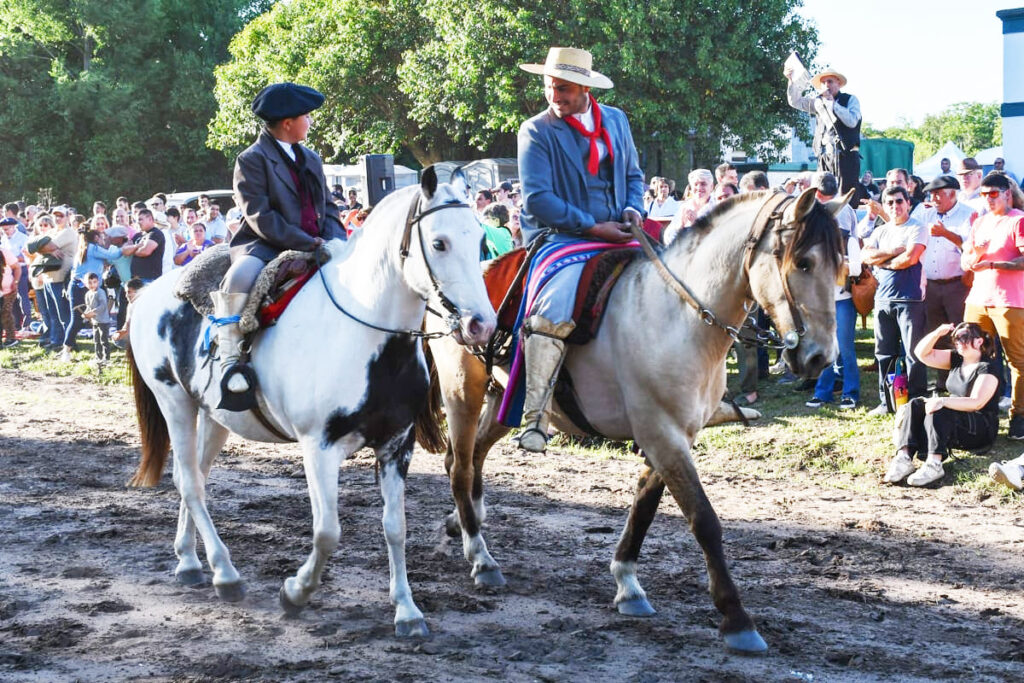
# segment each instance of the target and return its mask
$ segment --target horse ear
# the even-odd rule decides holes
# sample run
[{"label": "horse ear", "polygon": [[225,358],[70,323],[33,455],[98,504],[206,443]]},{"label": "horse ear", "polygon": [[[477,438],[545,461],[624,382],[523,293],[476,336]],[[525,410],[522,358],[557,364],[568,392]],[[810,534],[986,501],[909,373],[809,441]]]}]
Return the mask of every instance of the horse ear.
[{"label": "horse ear", "polygon": [[421,190],[426,200],[430,200],[436,192],[438,184],[438,179],[436,171],[432,165],[424,170],[421,176]]},{"label": "horse ear", "polygon": [[812,211],[816,204],[816,190],[813,188],[808,188],[801,193],[795,202],[790,205],[786,210],[784,214],[785,224],[791,224],[798,223],[808,214]]},{"label": "horse ear", "polygon": [[851,188],[843,197],[835,198],[824,205],[827,210],[837,219],[844,206],[848,205],[850,200],[855,192],[855,188]]},{"label": "horse ear", "polygon": [[461,167],[458,167],[452,174],[450,181],[450,183],[456,191],[458,191],[467,196],[470,194],[469,182],[464,173]]}]

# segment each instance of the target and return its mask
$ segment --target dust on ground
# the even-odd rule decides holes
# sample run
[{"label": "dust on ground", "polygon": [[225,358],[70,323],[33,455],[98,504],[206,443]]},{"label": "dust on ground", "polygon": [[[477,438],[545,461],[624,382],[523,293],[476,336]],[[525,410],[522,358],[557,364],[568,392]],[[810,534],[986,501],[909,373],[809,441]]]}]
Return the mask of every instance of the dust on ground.
[{"label": "dust on ground", "polygon": [[295,680],[727,681],[1024,680],[1024,508],[959,497],[949,490],[888,489],[864,494],[831,488],[802,474],[782,483],[743,476],[704,474],[705,488],[723,522],[726,550],[743,599],[771,650],[765,657],[747,658],[726,653],[716,632],[718,616],[710,602],[702,556],[675,504],[665,498],[641,555],[640,578],[658,614],[645,620],[619,616],[612,606],[616,586],[607,569],[641,465],[637,459],[564,455],[524,457],[502,443],[487,460],[487,540],[510,585],[502,590],[475,589],[458,541],[449,541],[440,530],[451,499],[441,457],[417,451],[407,482],[408,566],[413,593],[432,631],[431,639],[395,639],[379,494],[368,450],[343,463],[340,474],[341,543],[309,608],[297,619],[284,619],[277,604],[280,583],[304,561],[310,548],[311,518],[298,447],[247,443],[232,437],[214,468],[207,491],[211,514],[249,590],[241,604],[220,603],[209,584],[195,589],[175,585],[173,543],[178,502],[168,470],[158,488],[125,489],[139,454],[129,389],[5,370],[0,382],[0,678],[9,681],[108,680]]}]

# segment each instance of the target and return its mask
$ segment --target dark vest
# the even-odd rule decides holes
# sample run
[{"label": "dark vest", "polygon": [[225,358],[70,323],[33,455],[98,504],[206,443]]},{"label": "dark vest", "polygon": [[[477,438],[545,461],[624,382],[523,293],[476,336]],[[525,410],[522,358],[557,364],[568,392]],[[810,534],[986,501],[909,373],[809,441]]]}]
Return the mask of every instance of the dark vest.
[{"label": "dark vest", "polygon": [[312,237],[320,236],[317,214],[313,201],[300,182],[298,174],[289,166],[289,173],[300,197],[301,215],[300,228]]},{"label": "dark vest", "polygon": [[[584,172],[587,186],[587,206],[583,208],[594,217],[596,222],[603,222],[620,219],[615,210],[614,179],[614,172],[610,155],[606,155],[604,159],[599,165],[597,176]],[[590,146],[588,140],[578,133],[575,134],[577,146],[580,151],[580,157],[585,169]]]},{"label": "dark vest", "polygon": [[[847,152],[860,145],[861,118],[854,127],[847,126],[835,116],[835,128]],[[815,151],[820,152],[828,149],[829,145],[824,144],[831,127],[830,123],[824,115],[818,115],[817,118],[813,144]],[[844,107],[848,105],[851,95],[847,93],[840,92],[835,99],[836,103]]]}]

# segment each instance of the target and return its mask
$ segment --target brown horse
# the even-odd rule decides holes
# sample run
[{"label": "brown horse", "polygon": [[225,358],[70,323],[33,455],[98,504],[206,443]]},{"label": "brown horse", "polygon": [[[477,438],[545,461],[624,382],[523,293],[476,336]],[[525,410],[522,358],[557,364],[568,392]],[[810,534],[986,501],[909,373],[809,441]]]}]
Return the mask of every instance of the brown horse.
[{"label": "brown horse", "polygon": [[[705,555],[713,601],[724,617],[719,628],[729,650],[759,654],[767,649],[731,580],[722,547],[720,522],[703,490],[689,451],[700,429],[721,416],[720,401],[725,389],[725,360],[736,330],[755,300],[770,315],[787,341],[784,357],[794,373],[813,378],[835,355],[834,285],[841,260],[839,235],[834,218],[842,202],[821,206],[810,189],[780,211],[780,195],[756,193],[728,200],[687,230],[660,255],[631,262],[611,294],[603,324],[590,344],[570,347],[565,364],[574,392],[577,419],[581,413],[592,429],[613,440],[633,439],[647,457],[636,496],[610,568],[618,587],[615,603],[621,613],[640,616],[654,613],[635,575],[641,545],[666,486],[684,513]],[[488,450],[510,430],[495,421],[507,372],[497,367],[492,382],[482,361],[450,340],[440,339],[430,343],[437,374],[433,384],[439,390],[447,417],[450,440],[446,464],[457,509],[447,518],[449,533],[460,534],[477,585],[505,585],[500,569],[488,551],[480,528],[485,516],[482,469]],[[556,392],[551,423],[562,432],[581,434]]]}]

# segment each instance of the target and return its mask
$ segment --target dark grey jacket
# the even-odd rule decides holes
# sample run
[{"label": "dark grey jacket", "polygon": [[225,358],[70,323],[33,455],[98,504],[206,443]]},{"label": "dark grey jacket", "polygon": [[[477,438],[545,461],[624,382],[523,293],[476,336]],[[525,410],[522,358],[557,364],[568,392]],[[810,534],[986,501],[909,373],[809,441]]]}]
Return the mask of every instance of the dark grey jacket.
[{"label": "dark grey jacket", "polygon": [[[298,191],[273,137],[264,130],[255,143],[240,154],[236,161],[233,179],[234,199],[243,212],[242,224],[230,243],[232,256],[253,255],[269,262],[282,251],[289,249],[307,251],[314,250],[314,238],[300,228],[301,209]],[[303,147],[308,166],[318,180],[318,187],[313,198],[321,237],[325,240],[346,236],[340,223],[338,210],[328,192],[321,159],[315,152]]]}]

